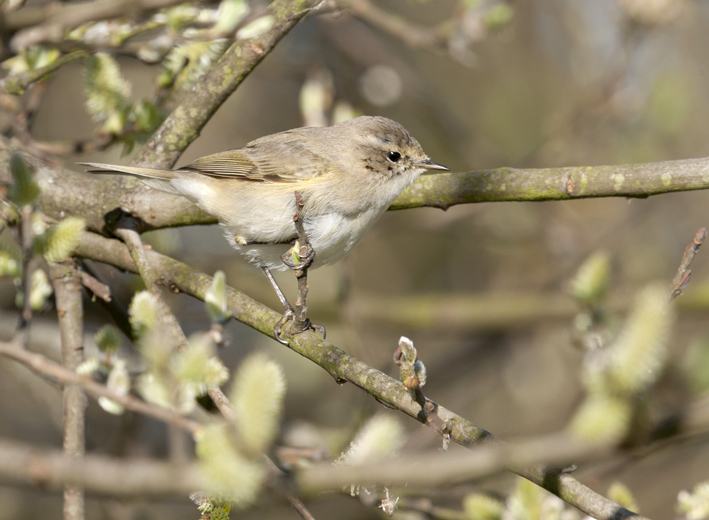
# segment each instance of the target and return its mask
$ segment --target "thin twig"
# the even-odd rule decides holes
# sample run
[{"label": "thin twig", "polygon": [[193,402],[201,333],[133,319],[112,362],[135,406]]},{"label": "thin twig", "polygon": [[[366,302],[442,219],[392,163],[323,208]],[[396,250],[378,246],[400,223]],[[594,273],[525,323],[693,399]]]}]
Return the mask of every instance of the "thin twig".
[{"label": "thin twig", "polygon": [[37,373],[47,376],[54,380],[64,384],[74,383],[80,386],[89,394],[95,397],[103,396],[122,405],[126,409],[141,413],[162,421],[176,426],[194,435],[200,431],[202,427],[199,423],[169,410],[146,402],[133,396],[120,394],[93,380],[88,376],[79,374],[65,368],[42,355],[24,350],[17,342],[0,342],[0,354],[20,362]]},{"label": "thin twig", "polygon": [[95,0],[97,1],[74,4],[67,4],[59,2],[49,5],[35,6],[29,7],[10,13],[6,13],[3,25],[7,33],[18,31],[11,40],[10,45],[14,50],[23,49],[44,42],[57,42],[63,39],[65,30],[91,21],[132,15],[136,16],[143,12],[152,12],[179,3],[181,0]]},{"label": "thin twig", "polygon": [[[304,227],[304,222],[305,218],[304,211],[305,203],[300,193],[296,191],[295,194],[297,210],[293,220],[298,234],[297,242],[299,246],[298,254],[301,260],[295,272],[298,285],[298,293],[295,305],[296,318],[295,319],[297,328],[302,329],[308,323],[306,302],[309,289],[307,281],[308,269],[308,264],[312,262],[313,258],[306,262],[302,259],[312,251],[309,239]],[[313,251],[312,255],[316,254]]]},{"label": "thin twig", "polygon": [[231,406],[231,404],[228,398],[219,387],[212,387],[208,389],[208,394],[215,404],[226,421],[232,423],[236,421],[236,416]]},{"label": "thin twig", "polygon": [[695,256],[698,252],[704,240],[707,236],[707,229],[703,227],[697,231],[692,242],[686,247],[679,267],[668,292],[667,299],[668,303],[673,300],[682,293],[690,281],[692,272],[689,267]]},{"label": "thin twig", "polygon": [[92,292],[92,293],[108,303],[112,301],[110,286],[104,284],[90,274],[82,270],[79,272],[81,284]]},{"label": "thin twig", "polygon": [[383,10],[368,0],[349,0],[342,3],[343,7],[349,7],[354,15],[397,38],[413,48],[425,48],[431,50],[444,50],[447,42],[445,37],[439,29],[420,26],[409,20],[403,18],[392,12]]},{"label": "thin twig", "polygon": [[36,264],[33,254],[33,238],[31,222],[33,212],[33,208],[28,205],[20,209],[20,242],[22,254],[22,258],[23,270],[22,268],[23,305],[18,326],[13,339],[20,343],[26,348],[29,340],[29,329],[33,315],[32,311],[30,295],[31,295],[32,279]]},{"label": "thin twig", "polygon": [[[83,312],[81,286],[78,272],[73,266],[62,264],[50,264],[50,277],[55,291],[62,349],[62,365],[67,369],[73,371],[81,364],[84,358],[83,335]],[[86,397],[80,386],[73,384],[65,384],[63,390],[64,424],[64,436],[63,449],[67,456],[79,458],[83,457],[85,450],[85,411],[87,404]],[[64,520],[83,520],[85,516],[84,492],[82,488],[73,486],[66,486],[64,490]]]},{"label": "thin twig", "polygon": [[471,515],[464,511],[450,509],[434,505],[430,499],[426,498],[401,498],[397,504],[399,509],[419,512],[433,519],[448,520],[469,520]]},{"label": "thin twig", "polygon": [[302,501],[296,496],[291,493],[287,493],[286,496],[291,505],[299,515],[305,520],[315,520],[315,517],[310,512]]},{"label": "thin twig", "polygon": [[48,65],[34,70],[6,77],[0,81],[0,89],[12,94],[18,95],[23,94],[26,88],[33,83],[42,80],[47,76],[61,67],[71,62],[89,56],[85,51],[76,51],[60,57]]},{"label": "thin twig", "polygon": [[179,351],[187,346],[187,339],[177,319],[168,306],[163,297],[159,287],[159,278],[150,266],[143,243],[138,232],[138,223],[133,217],[125,216],[119,220],[115,233],[118,236],[125,242],[129,249],[132,258],[140,275],[149,291],[156,296],[164,322],[168,325],[170,331]]},{"label": "thin twig", "polygon": [[[107,300],[102,298],[98,300],[99,305],[105,310],[114,323],[125,336],[134,342],[138,339],[129,321],[129,317],[126,309],[121,306],[115,298],[110,298]],[[109,298],[111,289],[100,281],[97,274],[87,262],[80,262],[81,273],[85,273],[97,281],[98,284],[105,285],[108,289]]]},{"label": "thin twig", "polygon": [[27,88],[28,92],[23,98],[22,109],[16,113],[12,123],[13,134],[16,139],[22,143],[26,150],[30,152],[35,156],[43,160],[50,160],[50,154],[39,145],[31,133],[31,125],[35,115],[39,109],[45,94],[47,87],[47,83],[42,80],[38,80],[34,83],[28,84]]}]

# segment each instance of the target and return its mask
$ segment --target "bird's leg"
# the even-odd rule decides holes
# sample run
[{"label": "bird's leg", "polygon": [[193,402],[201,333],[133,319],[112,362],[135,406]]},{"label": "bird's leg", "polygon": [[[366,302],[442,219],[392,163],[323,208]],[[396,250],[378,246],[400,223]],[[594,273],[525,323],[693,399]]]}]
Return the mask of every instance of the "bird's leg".
[{"label": "bird's leg", "polygon": [[307,271],[315,256],[315,252],[310,243],[304,228],[304,220],[303,211],[305,203],[300,193],[296,191],[295,196],[297,209],[293,219],[298,235],[298,239],[292,248],[282,255],[283,262],[295,272],[298,283],[298,292],[294,312],[294,324],[296,332],[301,332],[310,329],[320,330],[324,338],[326,334],[325,328],[321,325],[313,324],[307,317],[306,297],[308,292]]},{"label": "bird's leg", "polygon": [[290,319],[295,319],[296,315],[293,308],[278,285],[270,271],[266,266],[260,266],[265,275],[277,294],[284,308],[284,314],[279,320],[274,328],[274,335],[278,341],[286,345],[289,343],[282,339],[280,335],[281,329],[286,322]]}]

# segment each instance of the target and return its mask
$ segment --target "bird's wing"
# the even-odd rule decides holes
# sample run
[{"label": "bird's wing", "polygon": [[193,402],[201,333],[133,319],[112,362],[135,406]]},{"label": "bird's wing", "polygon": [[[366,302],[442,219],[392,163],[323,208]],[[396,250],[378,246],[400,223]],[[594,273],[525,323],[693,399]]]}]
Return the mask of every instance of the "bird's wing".
[{"label": "bird's wing", "polygon": [[239,179],[261,182],[296,182],[311,179],[322,175],[326,172],[328,161],[312,150],[298,134],[282,133],[264,137],[250,143],[244,148],[217,153],[202,158],[180,169],[215,177]]}]

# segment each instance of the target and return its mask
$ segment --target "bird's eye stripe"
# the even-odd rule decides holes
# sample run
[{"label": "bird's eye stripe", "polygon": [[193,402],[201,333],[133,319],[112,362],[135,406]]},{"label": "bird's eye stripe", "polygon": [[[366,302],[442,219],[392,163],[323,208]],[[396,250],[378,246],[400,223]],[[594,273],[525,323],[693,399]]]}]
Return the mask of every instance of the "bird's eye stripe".
[{"label": "bird's eye stripe", "polygon": [[400,153],[393,151],[391,151],[387,153],[387,157],[390,161],[395,163],[399,161],[401,157]]}]

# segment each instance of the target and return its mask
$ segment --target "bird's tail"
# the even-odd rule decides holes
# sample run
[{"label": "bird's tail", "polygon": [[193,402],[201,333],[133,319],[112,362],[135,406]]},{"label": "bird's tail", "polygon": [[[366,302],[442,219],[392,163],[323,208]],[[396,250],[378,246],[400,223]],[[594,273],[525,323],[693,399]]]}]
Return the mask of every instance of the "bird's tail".
[{"label": "bird's tail", "polygon": [[179,173],[172,170],[153,169],[149,168],[126,166],[97,163],[77,163],[81,165],[90,167],[89,173],[110,174],[123,174],[133,176],[138,178],[145,184],[152,188],[168,193],[179,195],[186,195],[171,182],[175,179],[179,178]]},{"label": "bird's tail", "polygon": [[76,163],[81,165],[90,167],[89,173],[115,173],[131,175],[143,179],[155,179],[170,180],[178,177],[174,170],[166,170],[147,168],[126,166],[97,163]]}]

